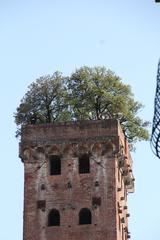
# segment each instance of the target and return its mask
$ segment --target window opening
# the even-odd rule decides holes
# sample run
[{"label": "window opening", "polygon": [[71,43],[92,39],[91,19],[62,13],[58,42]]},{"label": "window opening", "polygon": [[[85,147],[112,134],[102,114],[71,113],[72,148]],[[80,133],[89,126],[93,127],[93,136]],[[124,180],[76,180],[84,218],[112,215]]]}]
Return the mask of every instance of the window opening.
[{"label": "window opening", "polygon": [[50,161],[50,175],[60,175],[61,173],[61,161],[60,156],[56,155],[52,155],[49,157]]},{"label": "window opening", "polygon": [[95,186],[98,187],[99,186],[99,182],[97,181],[95,181]]},{"label": "window opening", "polygon": [[38,200],[37,203],[37,208],[43,210],[45,210],[46,205],[46,201],[44,200]]},{"label": "window opening", "polygon": [[92,200],[92,206],[96,206],[94,205],[99,206],[101,205],[101,197],[93,197]]},{"label": "window opening", "polygon": [[48,226],[60,226],[60,215],[58,210],[54,209],[52,210],[51,210],[48,216]]},{"label": "window opening", "polygon": [[90,163],[89,156],[86,154],[85,154],[79,157],[79,173],[90,173]]},{"label": "window opening", "polygon": [[84,208],[80,210],[79,215],[79,223],[80,225],[91,224],[92,220],[91,211],[89,209],[85,208]]},{"label": "window opening", "polygon": [[45,184],[42,184],[41,186],[41,190],[45,190]]},{"label": "window opening", "polygon": [[121,220],[119,215],[119,232],[121,229]]},{"label": "window opening", "polygon": [[68,182],[67,184],[67,188],[72,188],[72,186],[71,182]]}]

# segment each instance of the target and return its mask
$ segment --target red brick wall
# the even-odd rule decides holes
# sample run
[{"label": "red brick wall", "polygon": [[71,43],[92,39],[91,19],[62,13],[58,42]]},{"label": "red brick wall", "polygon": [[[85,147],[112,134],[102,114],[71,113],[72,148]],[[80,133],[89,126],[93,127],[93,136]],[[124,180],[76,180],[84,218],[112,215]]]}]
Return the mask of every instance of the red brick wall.
[{"label": "red brick wall", "polygon": [[[127,237],[127,230],[128,224],[126,215],[127,211],[126,207],[127,203],[127,199],[126,194],[127,188],[132,186],[123,184],[125,179],[132,179],[131,171],[131,160],[128,156],[128,149],[126,154],[126,146],[123,135],[117,121],[113,120],[106,120],[104,121],[86,121],[74,123],[39,125],[29,125],[22,129],[22,135],[20,147],[20,156],[24,162],[25,180],[24,203],[24,240],[93,240],[124,240],[128,238],[122,238],[122,230]],[[50,175],[49,170],[49,155],[57,155],[61,156],[61,175]],[[79,174],[78,169],[78,159],[80,155],[85,153],[89,154],[90,158],[90,173]],[[47,224],[49,211],[54,208],[59,210],[61,218],[60,226],[54,226],[48,227]],[[89,208],[92,214],[92,224],[88,225],[79,225],[79,211],[83,208]],[[91,203],[93,197],[101,198],[101,206],[95,206]],[[43,201],[43,206],[37,206],[38,201]],[[123,159],[123,164],[119,165],[119,159]],[[125,170],[126,175],[122,176]],[[70,188],[67,187],[70,182]],[[95,182],[98,182],[97,187]]]}]

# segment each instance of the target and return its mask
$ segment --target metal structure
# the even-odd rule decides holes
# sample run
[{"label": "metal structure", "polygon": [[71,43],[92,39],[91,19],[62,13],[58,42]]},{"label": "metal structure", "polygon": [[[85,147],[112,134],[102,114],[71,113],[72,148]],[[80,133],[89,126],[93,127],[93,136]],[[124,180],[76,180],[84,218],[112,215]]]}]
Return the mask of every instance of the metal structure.
[{"label": "metal structure", "polygon": [[152,129],[151,142],[151,146],[154,153],[159,159],[160,157],[160,60],[158,64],[157,78],[157,82],[155,98],[154,103],[154,113]]}]

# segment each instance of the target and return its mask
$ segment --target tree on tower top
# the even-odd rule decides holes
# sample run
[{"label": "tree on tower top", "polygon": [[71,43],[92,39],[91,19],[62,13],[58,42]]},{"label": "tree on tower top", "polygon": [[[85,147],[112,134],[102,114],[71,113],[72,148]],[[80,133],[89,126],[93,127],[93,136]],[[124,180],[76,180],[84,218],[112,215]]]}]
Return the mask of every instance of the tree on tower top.
[{"label": "tree on tower top", "polygon": [[108,119],[110,118],[119,120],[120,123],[125,136],[132,147],[137,140],[147,140],[149,137],[147,127],[149,123],[143,120],[138,116],[138,112],[143,108],[142,104],[135,100],[130,86],[122,83],[120,77],[110,70],[103,67],[93,67],[93,68],[84,66],[72,73],[70,77],[64,77],[61,73],[55,72],[51,77],[50,75],[41,77],[31,84],[17,109],[15,116],[15,121],[18,127],[18,133],[20,133],[20,126],[26,124],[31,124],[50,123],[66,121],[87,120],[93,120]]}]

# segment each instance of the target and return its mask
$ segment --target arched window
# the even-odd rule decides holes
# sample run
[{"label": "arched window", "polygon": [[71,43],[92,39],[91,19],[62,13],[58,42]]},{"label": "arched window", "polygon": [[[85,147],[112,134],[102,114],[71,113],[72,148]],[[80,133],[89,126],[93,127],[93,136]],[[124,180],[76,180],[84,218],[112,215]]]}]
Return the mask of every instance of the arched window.
[{"label": "arched window", "polygon": [[52,155],[49,157],[50,163],[50,175],[60,175],[61,173],[61,161],[60,156],[56,155]]},{"label": "arched window", "polygon": [[91,224],[92,223],[92,219],[91,212],[89,209],[85,208],[84,208],[80,210],[79,215],[79,223],[80,225]]},{"label": "arched window", "polygon": [[48,217],[48,226],[60,226],[60,215],[58,210],[54,209],[52,209],[49,214]]},{"label": "arched window", "polygon": [[90,173],[90,162],[88,154],[85,154],[79,157],[79,173]]}]

